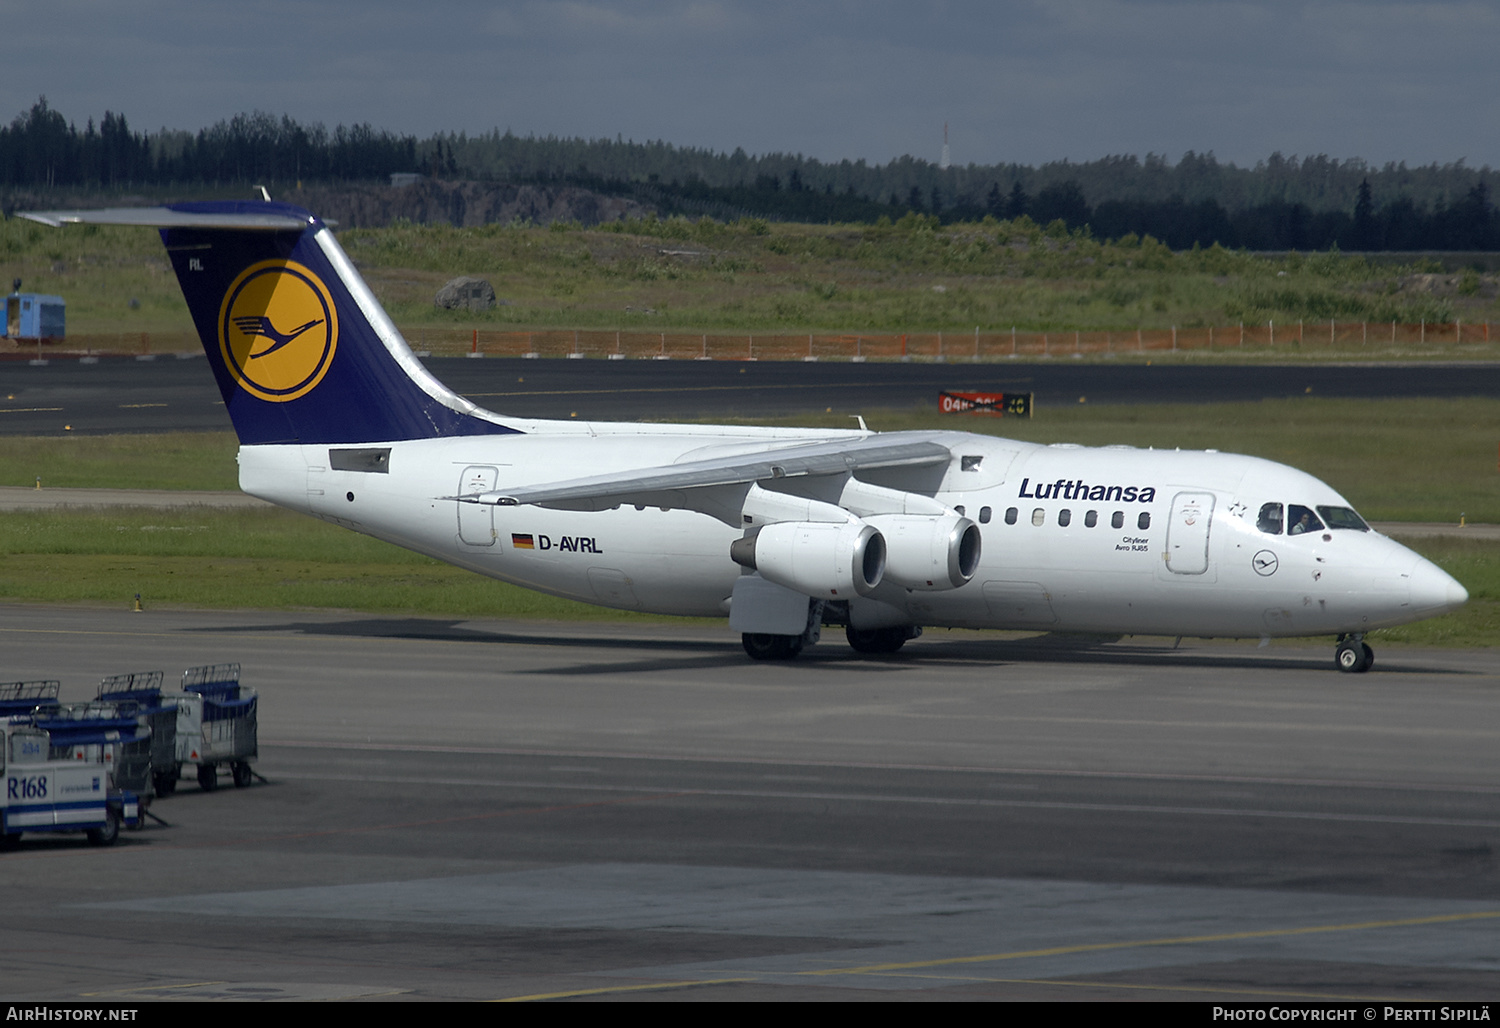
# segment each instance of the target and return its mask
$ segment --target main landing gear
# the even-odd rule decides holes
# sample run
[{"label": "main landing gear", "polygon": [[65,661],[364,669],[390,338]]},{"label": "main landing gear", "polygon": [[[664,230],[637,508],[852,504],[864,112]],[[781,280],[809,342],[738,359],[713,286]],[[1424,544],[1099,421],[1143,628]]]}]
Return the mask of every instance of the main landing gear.
[{"label": "main landing gear", "polygon": [[799,635],[777,635],[761,633],[742,633],[742,644],[747,654],[755,660],[791,660],[803,649],[804,637]]},{"label": "main landing gear", "polygon": [[[846,637],[851,647],[857,652],[865,654],[891,654],[897,652],[915,634],[909,626],[862,630],[846,627]],[[742,644],[748,655],[757,660],[791,660],[802,651],[806,641],[805,637],[754,633],[743,633]]]},{"label": "main landing gear", "polygon": [[903,625],[891,627],[872,629],[857,629],[851,626],[846,626],[846,638],[849,644],[856,652],[868,654],[888,654],[895,653],[903,647],[906,641],[914,635],[911,627]]},{"label": "main landing gear", "polygon": [[814,645],[820,640],[823,617],[827,604],[820,600],[809,600],[804,632],[798,635],[786,635],[762,633],[742,633],[742,644],[747,654],[755,660],[767,660],[782,661],[794,659],[806,646]]},{"label": "main landing gear", "polygon": [[1363,635],[1358,633],[1350,635],[1339,635],[1335,656],[1335,665],[1339,671],[1349,673],[1362,673],[1368,671],[1374,661],[1373,651],[1363,640]]},{"label": "main landing gear", "polygon": [[[850,645],[856,652],[864,654],[892,654],[900,650],[908,640],[921,634],[920,628],[905,625],[876,629],[856,629],[846,626],[846,637]],[[817,641],[815,637],[743,633],[742,643],[747,654],[757,660],[790,660],[795,658],[805,646]]]}]

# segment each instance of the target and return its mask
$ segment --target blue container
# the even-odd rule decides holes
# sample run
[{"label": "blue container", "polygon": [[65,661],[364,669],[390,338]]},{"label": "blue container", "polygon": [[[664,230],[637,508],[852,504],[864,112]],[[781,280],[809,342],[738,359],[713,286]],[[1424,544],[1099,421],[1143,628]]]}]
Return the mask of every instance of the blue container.
[{"label": "blue container", "polygon": [[28,293],[12,293],[5,298],[5,337],[20,340],[61,340],[65,338],[65,301],[59,296]]}]

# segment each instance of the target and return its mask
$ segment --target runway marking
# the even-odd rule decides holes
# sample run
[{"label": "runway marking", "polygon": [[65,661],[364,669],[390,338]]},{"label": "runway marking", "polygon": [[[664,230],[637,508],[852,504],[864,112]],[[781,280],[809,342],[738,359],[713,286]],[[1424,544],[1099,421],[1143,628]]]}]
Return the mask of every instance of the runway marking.
[{"label": "runway marking", "polygon": [[[1008,809],[1025,809],[1283,819],[1351,823],[1403,824],[1431,826],[1500,829],[1500,821],[1370,814],[1286,811],[1255,808],[1230,808],[1098,803],[929,796],[904,796],[874,793],[804,792],[777,790],[694,788],[650,796],[638,796],[637,800],[668,799],[704,796],[738,798],[907,804],[937,806],[965,806]],[[638,787],[578,782],[560,783],[499,779],[488,780],[402,776],[348,775],[289,772],[278,776],[288,780],[335,781],[414,785],[434,785],[570,791],[638,792]],[[479,815],[451,820],[462,821],[502,815]],[[369,831],[381,826],[339,831]]]},{"label": "runway marking", "polygon": [[901,717],[912,720],[953,721],[969,724],[980,721],[1008,724],[1020,723],[1099,726],[1209,730],[1256,731],[1260,730],[1295,731],[1323,734],[1342,732],[1353,734],[1388,734],[1408,738],[1414,735],[1437,738],[1451,736],[1489,738],[1498,734],[1496,730],[1474,730],[1415,728],[1409,725],[1378,725],[1334,722],[1313,724],[1284,721],[1238,721],[1222,720],[1204,721],[1011,715],[933,714],[918,712],[902,712]]},{"label": "runway marking", "polygon": [[726,979],[689,980],[640,985],[607,987],[525,995],[498,999],[488,1002],[524,1002],[643,991],[657,991],[723,984],[759,982],[757,978],[724,978]]},{"label": "runway marking", "polygon": [[[0,633],[23,634],[51,634],[112,637],[117,636],[149,638],[180,638],[181,634],[177,632],[134,632],[91,630],[67,630],[32,628],[0,628]],[[263,638],[275,638],[275,635],[267,634]]]},{"label": "runway marking", "polygon": [[[676,798],[689,793],[662,793],[580,803],[537,807],[528,807],[482,814],[314,831],[210,842],[184,843],[185,848],[199,849],[243,845],[259,841],[282,841],[335,836],[480,821],[519,816],[577,810],[653,800]],[[332,780],[379,780],[374,778],[350,779],[336,777]],[[173,841],[167,840],[166,845],[176,845]]]},{"label": "runway marking", "polygon": [[56,412],[64,409],[61,407],[29,407],[27,408],[0,408],[0,413],[48,412]]},{"label": "runway marking", "polygon": [[1453,923],[1500,918],[1500,910],[1413,918],[1216,934],[1074,945],[1004,953],[793,972],[800,976],[860,975],[927,968],[1141,948],[1193,945],[1254,939],[1276,938]]},{"label": "runway marking", "polygon": [[375,746],[365,743],[278,740],[268,746],[322,750],[430,753],[584,759],[632,760],[762,766],[908,771],[1120,780],[1179,781],[1230,784],[1263,784],[1283,786],[1490,794],[1500,793],[1500,786],[1450,785],[1326,779],[1293,779],[1258,776],[1201,775],[1155,772],[999,767],[982,766],[792,760],[772,758],[672,755],[625,751],[621,752],[557,750],[478,746],[463,746],[391,743]]},{"label": "runway marking", "polygon": [[134,404],[123,404],[117,405],[118,409],[160,408],[168,407],[168,403],[136,403]]},{"label": "runway marking", "polygon": [[1412,997],[1388,997],[1244,988],[1220,988],[1180,985],[1155,985],[1135,983],[1090,982],[1060,979],[1014,979],[971,976],[894,975],[891,977],[911,977],[921,980],[1008,984],[1042,985],[1081,988],[1193,993],[1200,994],[1296,999],[1316,1001],[1383,1002],[1413,1002]]},{"label": "runway marking", "polygon": [[86,996],[127,995],[140,992],[152,992],[172,990],[178,990],[231,984],[227,981],[205,981],[170,985],[157,985],[115,990],[111,990],[80,994]]}]

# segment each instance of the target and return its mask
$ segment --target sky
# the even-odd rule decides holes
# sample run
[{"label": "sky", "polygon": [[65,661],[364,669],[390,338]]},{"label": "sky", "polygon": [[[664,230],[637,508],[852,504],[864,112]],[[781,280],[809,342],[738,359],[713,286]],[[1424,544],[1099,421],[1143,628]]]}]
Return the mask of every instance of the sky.
[{"label": "sky", "polygon": [[971,2],[872,0],[674,0],[519,2],[352,0],[0,0],[6,59],[0,73],[0,119],[12,119],[41,96],[79,127],[108,110],[125,114],[134,130],[198,129],[241,112],[260,110],[326,126],[361,123],[423,138],[442,130],[664,141],[681,146],[884,163],[903,154],[938,161],[947,122],[953,163],[1084,161],[1117,154],[1163,154],[1174,162],[1188,149],[1247,167],[1275,152],[1292,155],[1500,167],[1500,90],[1494,89],[1500,3],[1468,0],[1325,0],[994,0]]}]

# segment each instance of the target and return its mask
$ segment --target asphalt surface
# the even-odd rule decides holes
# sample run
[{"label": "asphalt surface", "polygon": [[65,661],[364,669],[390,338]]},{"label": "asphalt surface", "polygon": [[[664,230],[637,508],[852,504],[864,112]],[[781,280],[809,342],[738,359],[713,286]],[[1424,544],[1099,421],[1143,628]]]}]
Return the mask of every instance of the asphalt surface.
[{"label": "asphalt surface", "polygon": [[[1392,1001],[1485,1000],[1500,996],[1500,675],[1489,653],[1380,648],[1369,675],[1338,675],[1325,647],[930,633],[893,658],[857,658],[833,632],[793,664],[751,664],[724,627],[474,623],[327,613],[180,612],[3,606],[0,625],[6,679],[61,678],[64,700],[89,699],[103,674],[237,660],[261,695],[259,783],[205,794],[189,784],[151,809],[164,820],[97,851],[77,837],[31,837],[1,859],[0,1000],[134,1003],[207,999],[1137,999],[1376,1006]],[[682,417],[932,405],[941,388],[1027,388],[1043,403],[1229,400],[1298,395],[1496,395],[1490,367],[1210,368],[1072,364],[973,366],[481,360],[431,361],[436,375],[486,406],[523,416]],[[0,363],[0,432],[18,434],[229,428],[203,360]],[[61,490],[8,490],[11,509],[56,501]]]},{"label": "asphalt surface", "polygon": [[483,623],[320,614],[129,611],[0,607],[0,640],[15,678],[60,677],[64,699],[86,699],[103,673],[239,659],[260,697],[260,783],[205,794],[189,783],[151,809],[165,820],[98,851],[77,837],[31,838],[0,860],[6,902],[0,999],[127,1002],[200,999],[1178,999],[1210,1004],[1488,1000],[1500,993],[1500,724],[1495,663],[1486,653],[1386,650],[1366,676],[1338,675],[1323,647],[1033,639],[931,632],[894,658],[862,659],[832,636],[790,665],[750,664],[723,628]]},{"label": "asphalt surface", "polygon": [[[549,360],[436,358],[426,362],[438,379],[490,410],[517,416],[634,420],[791,415],[824,408],[853,415],[878,409],[935,408],[940,390],[1034,392],[1038,407],[1095,403],[1209,403],[1313,395],[1337,398],[1500,396],[1500,369],[1493,364],[1387,365],[1157,365],[1072,362],[977,364]],[[0,435],[230,430],[229,419],[205,359],[164,355],[151,361],[101,357],[95,364],[60,358],[38,367],[21,360],[0,361]]]}]

